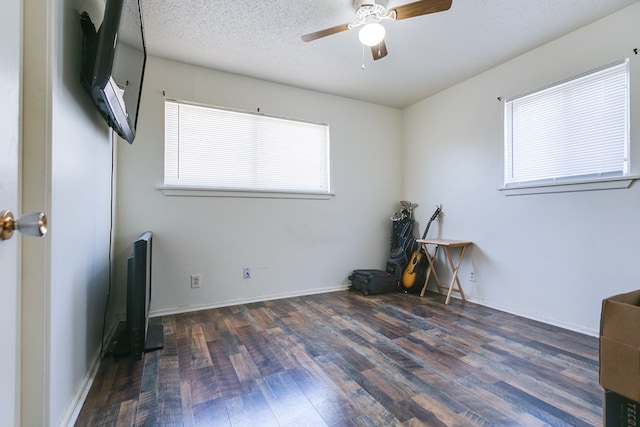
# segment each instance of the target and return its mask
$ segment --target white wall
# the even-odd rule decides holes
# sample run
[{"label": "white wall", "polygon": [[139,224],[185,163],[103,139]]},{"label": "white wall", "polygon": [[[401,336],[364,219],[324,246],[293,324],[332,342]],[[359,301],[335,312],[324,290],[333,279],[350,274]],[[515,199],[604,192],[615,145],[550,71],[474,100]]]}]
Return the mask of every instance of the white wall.
[{"label": "white wall", "polygon": [[[339,289],[347,285],[347,275],[355,268],[384,268],[389,249],[390,217],[399,206],[401,190],[401,114],[398,110],[150,57],[147,64],[136,139],[132,145],[120,144],[118,149],[117,223],[116,248],[119,305],[124,311],[125,261],[130,252],[132,240],[145,230],[154,231],[153,288],[152,314],[156,314]],[[331,180],[335,197],[325,200],[212,197],[168,197],[157,189],[163,182],[163,90],[167,97],[249,111],[260,109],[262,113],[330,124],[331,137]],[[201,289],[191,290],[190,274],[202,274]],[[251,280],[242,280],[242,267],[251,267]]]},{"label": "white wall", "polygon": [[[640,287],[640,220],[640,186],[636,182],[630,189],[517,196],[506,196],[498,190],[503,180],[503,103],[496,98],[506,99],[630,56],[631,82],[631,143],[633,172],[640,176],[640,140],[638,136],[640,99],[640,59],[633,51],[640,39],[640,2],[630,7],[429,98],[403,111],[405,182],[404,198],[421,202],[417,215],[425,224],[436,203],[442,203],[444,214],[439,225],[433,224],[429,235],[473,241],[475,245],[461,268],[463,290],[473,301],[592,334],[598,334],[601,299]],[[473,268],[477,275],[477,283],[468,282],[468,271]]]},{"label": "white wall", "polygon": [[70,420],[76,404],[82,404],[82,394],[88,383],[88,375],[99,353],[108,282],[110,218],[111,146],[110,132],[80,84],[82,34],[79,23],[79,12],[91,6],[90,2],[79,0],[57,0],[50,6],[41,1],[29,0],[24,2],[24,81],[23,202],[25,210],[45,210],[49,218],[49,234],[43,239],[24,239],[23,272],[22,425],[56,425]]}]

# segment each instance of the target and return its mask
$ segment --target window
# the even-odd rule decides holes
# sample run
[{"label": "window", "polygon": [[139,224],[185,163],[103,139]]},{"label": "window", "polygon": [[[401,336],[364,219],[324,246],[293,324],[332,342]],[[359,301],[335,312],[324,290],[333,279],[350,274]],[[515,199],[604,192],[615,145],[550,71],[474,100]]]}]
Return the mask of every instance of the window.
[{"label": "window", "polygon": [[629,106],[628,61],[626,60],[554,85],[532,93],[509,100],[505,103],[505,187],[523,185],[546,185],[552,183],[572,183],[593,180],[628,176],[630,172],[629,157]]},{"label": "window", "polygon": [[267,116],[262,114],[246,113],[170,100],[165,100],[165,163],[164,186],[219,190],[307,193],[330,193],[329,165],[329,127],[325,125]]}]

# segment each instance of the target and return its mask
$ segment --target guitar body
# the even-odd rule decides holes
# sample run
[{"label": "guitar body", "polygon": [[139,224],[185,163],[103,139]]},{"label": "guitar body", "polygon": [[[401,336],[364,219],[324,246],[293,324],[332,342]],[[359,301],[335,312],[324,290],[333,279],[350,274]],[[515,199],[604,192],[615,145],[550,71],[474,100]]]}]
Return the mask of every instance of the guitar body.
[{"label": "guitar body", "polygon": [[402,284],[405,289],[409,289],[413,287],[416,281],[416,275],[417,269],[424,255],[420,249],[414,250],[408,263],[406,268],[403,273],[402,278]]},{"label": "guitar body", "polygon": [[[418,246],[412,253],[408,263],[402,274],[401,281],[402,286],[407,290],[413,288],[417,280],[417,272],[424,267],[424,261],[426,261],[426,257],[421,248],[420,245],[414,242]],[[425,229],[422,239],[425,239],[431,224],[435,220],[443,208],[439,205],[436,209],[429,221]]]},{"label": "guitar body", "polygon": [[402,288],[401,288],[405,293],[418,294],[420,293],[424,284],[426,277],[426,273],[428,265],[428,259],[421,249],[415,258],[416,265],[411,269],[407,269],[404,271],[400,281]]}]

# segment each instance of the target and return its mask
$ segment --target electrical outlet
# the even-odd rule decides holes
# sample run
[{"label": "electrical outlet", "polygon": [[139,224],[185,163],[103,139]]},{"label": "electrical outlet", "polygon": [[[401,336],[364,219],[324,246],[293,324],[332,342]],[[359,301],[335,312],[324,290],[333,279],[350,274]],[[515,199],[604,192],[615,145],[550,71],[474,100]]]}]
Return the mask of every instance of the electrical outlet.
[{"label": "electrical outlet", "polygon": [[469,273],[469,281],[474,282],[476,282],[477,281],[477,277],[475,271],[471,270]]},{"label": "electrical outlet", "polygon": [[251,278],[250,269],[251,268],[245,267],[247,268],[243,268],[243,279],[249,279]]},{"label": "electrical outlet", "polygon": [[192,274],[190,277],[190,284],[192,289],[199,288],[200,288],[201,280],[201,276],[197,274]]}]

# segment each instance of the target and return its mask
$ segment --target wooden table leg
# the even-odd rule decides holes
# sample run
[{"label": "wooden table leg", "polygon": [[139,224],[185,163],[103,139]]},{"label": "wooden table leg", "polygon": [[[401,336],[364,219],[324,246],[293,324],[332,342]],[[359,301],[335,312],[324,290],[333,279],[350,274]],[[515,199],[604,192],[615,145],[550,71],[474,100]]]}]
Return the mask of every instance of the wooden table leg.
[{"label": "wooden table leg", "polygon": [[437,287],[440,294],[440,285],[434,265],[434,261],[437,254],[438,246],[436,246],[434,252],[433,256],[431,256],[428,250],[428,245],[424,244],[423,246],[428,263],[428,266],[425,280],[419,296],[423,297],[427,288],[429,279],[432,273],[436,282]]},{"label": "wooden table leg", "polygon": [[466,302],[466,298],[462,289],[458,276],[458,271],[462,261],[466,247],[465,246],[461,247],[457,262],[455,264],[452,258],[448,247],[444,246],[445,253],[449,263],[452,270],[452,276],[451,281],[449,285],[447,296],[445,301],[445,305],[448,305],[450,301],[452,291],[454,290],[454,284],[457,284],[457,288],[456,291],[460,293],[463,301]]}]

